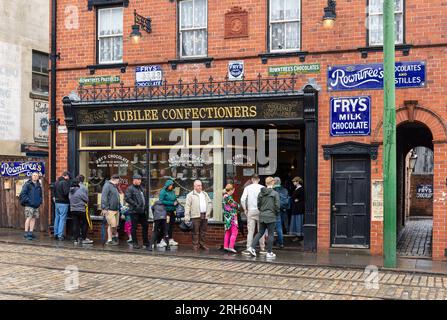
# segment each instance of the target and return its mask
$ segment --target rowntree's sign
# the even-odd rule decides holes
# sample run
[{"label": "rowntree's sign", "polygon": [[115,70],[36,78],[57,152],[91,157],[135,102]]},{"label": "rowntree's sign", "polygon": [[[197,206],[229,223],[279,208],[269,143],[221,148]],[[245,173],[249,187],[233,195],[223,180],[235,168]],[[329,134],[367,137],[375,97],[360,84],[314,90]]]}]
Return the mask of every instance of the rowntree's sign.
[{"label": "rowntree's sign", "polygon": [[1,176],[6,177],[30,177],[33,172],[38,172],[40,176],[45,174],[44,162],[2,162],[0,166],[0,170]]},{"label": "rowntree's sign", "polygon": [[[328,67],[328,91],[358,90],[375,89],[383,89],[384,81],[384,73],[383,64],[363,64],[359,65],[344,65]],[[425,62],[421,61],[415,62],[398,62],[395,64],[396,88],[416,88],[425,86],[426,78],[426,67]]]}]

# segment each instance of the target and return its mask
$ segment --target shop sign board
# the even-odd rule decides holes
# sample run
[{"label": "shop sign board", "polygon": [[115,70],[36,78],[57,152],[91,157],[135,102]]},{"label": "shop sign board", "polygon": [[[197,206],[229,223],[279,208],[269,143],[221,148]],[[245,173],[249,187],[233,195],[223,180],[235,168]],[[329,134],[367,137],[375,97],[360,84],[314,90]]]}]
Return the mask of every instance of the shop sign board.
[{"label": "shop sign board", "polygon": [[[374,89],[383,89],[384,83],[384,71],[383,64],[360,64],[356,65],[348,65],[328,66],[328,81],[327,85],[329,91],[361,90]],[[417,61],[413,62],[396,62],[395,67],[395,82],[396,88],[417,88],[424,87],[426,82],[426,65],[424,61]]]},{"label": "shop sign board", "polygon": [[2,177],[30,177],[33,172],[38,172],[40,176],[44,175],[45,171],[44,162],[2,162],[0,168],[0,172]]},{"label": "shop sign board", "polygon": [[98,76],[94,77],[81,77],[79,80],[79,84],[85,86],[95,85],[99,85],[116,84],[121,82],[120,76]]},{"label": "shop sign board", "polygon": [[371,119],[371,100],[370,96],[359,96],[355,97],[331,97],[330,102],[330,135],[333,136],[360,136],[370,135]]},{"label": "shop sign board", "polygon": [[137,86],[161,86],[162,84],[163,78],[163,74],[162,69],[160,65],[151,65],[147,66],[140,66],[135,68],[136,76],[135,80]]},{"label": "shop sign board", "polygon": [[231,80],[242,80],[243,78],[245,69],[244,68],[244,61],[229,61],[228,66],[228,79]]},{"label": "shop sign board", "polygon": [[269,76],[282,75],[300,74],[319,73],[320,71],[320,64],[316,63],[312,64],[295,64],[291,65],[275,66],[271,66],[268,68],[268,72]]},{"label": "shop sign board", "polygon": [[433,196],[433,186],[429,184],[420,184],[416,186],[416,198],[421,199],[431,199]]},{"label": "shop sign board", "polygon": [[379,180],[376,180],[372,181],[372,209],[371,220],[374,221],[383,221],[383,181]]},{"label": "shop sign board", "polygon": [[34,141],[37,143],[48,143],[49,123],[49,114],[48,101],[34,100]]}]

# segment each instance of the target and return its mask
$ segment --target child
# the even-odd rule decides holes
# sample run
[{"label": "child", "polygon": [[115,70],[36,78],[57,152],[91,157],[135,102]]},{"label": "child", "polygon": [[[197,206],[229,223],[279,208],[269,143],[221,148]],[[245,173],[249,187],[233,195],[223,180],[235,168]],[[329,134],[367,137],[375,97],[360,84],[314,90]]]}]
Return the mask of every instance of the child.
[{"label": "child", "polygon": [[234,192],[234,186],[231,184],[226,184],[225,191],[223,197],[223,212],[225,224],[224,250],[234,253],[238,253],[234,248],[238,233],[238,212],[239,204],[233,199],[232,195]]},{"label": "child", "polygon": [[132,225],[131,218],[129,212],[129,208],[126,206],[122,206],[120,210],[122,220],[125,220],[124,228],[124,232],[128,235],[128,239],[127,241],[129,244],[133,242],[132,239],[131,230],[132,232]]},{"label": "child", "polygon": [[159,200],[153,204],[151,208],[153,215],[154,222],[153,226],[153,230],[149,247],[147,249],[151,252],[153,246],[155,251],[157,247],[157,240],[160,234],[164,238],[166,245],[166,251],[170,251],[170,246],[168,233],[167,226],[167,212],[165,207],[162,202]]}]

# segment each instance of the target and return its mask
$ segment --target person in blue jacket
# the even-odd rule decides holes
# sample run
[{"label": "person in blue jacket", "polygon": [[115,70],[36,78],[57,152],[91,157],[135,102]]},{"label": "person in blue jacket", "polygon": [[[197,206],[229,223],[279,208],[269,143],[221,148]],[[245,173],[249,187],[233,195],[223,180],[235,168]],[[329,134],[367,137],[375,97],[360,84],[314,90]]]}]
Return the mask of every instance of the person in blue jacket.
[{"label": "person in blue jacket", "polygon": [[33,233],[34,228],[36,219],[39,218],[39,207],[41,206],[43,198],[42,195],[42,189],[41,185],[39,181],[39,174],[36,172],[34,172],[29,180],[25,184],[22,189],[19,199],[21,205],[25,207],[24,213],[26,218],[25,225],[25,232],[24,237],[28,240],[33,240],[35,237]]},{"label": "person in blue jacket", "polygon": [[[175,211],[178,204],[177,197],[174,190],[174,180],[167,180],[163,188],[160,192],[159,201],[165,206],[167,213],[167,221],[169,241],[169,246],[175,246],[179,244],[173,239],[173,230],[175,222]],[[163,247],[166,245],[162,242],[160,242],[159,246]],[[157,239],[160,240],[162,239]]]}]

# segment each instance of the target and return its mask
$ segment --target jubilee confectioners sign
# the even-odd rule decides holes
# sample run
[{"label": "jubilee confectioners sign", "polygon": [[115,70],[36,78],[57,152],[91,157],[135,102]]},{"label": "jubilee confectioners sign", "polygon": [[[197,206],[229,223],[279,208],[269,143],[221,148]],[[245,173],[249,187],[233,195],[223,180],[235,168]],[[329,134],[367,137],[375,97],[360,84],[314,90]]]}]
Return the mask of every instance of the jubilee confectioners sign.
[{"label": "jubilee confectioners sign", "polygon": [[100,124],[129,123],[150,122],[175,122],[231,120],[260,120],[303,119],[303,102],[299,100],[287,102],[271,102],[255,103],[236,105],[210,105],[196,106],[174,107],[170,106],[162,107],[134,108],[120,108],[93,110],[80,110],[77,114],[77,125]]},{"label": "jubilee confectioners sign", "polygon": [[[361,64],[359,65],[344,65],[328,67],[328,90],[331,91],[357,90],[376,89],[383,89],[384,83],[384,71],[383,64]],[[426,66],[424,61],[417,61],[415,62],[397,62],[395,65],[395,82],[396,88],[416,88],[425,86],[426,78]]]}]

